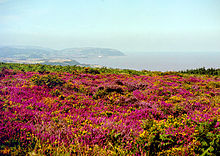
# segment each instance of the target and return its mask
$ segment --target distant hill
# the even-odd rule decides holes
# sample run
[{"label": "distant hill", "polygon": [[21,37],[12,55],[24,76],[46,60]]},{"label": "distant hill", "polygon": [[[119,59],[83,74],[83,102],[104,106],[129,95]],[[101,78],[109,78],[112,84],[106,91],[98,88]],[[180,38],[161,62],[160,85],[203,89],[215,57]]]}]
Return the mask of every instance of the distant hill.
[{"label": "distant hill", "polygon": [[0,57],[11,58],[23,59],[32,58],[44,58],[53,53],[55,51],[53,50],[39,48],[27,47],[0,47]]},{"label": "distant hill", "polygon": [[124,53],[123,53],[119,51],[114,49],[104,48],[68,48],[70,49],[66,49],[58,51],[59,52],[60,52],[64,55],[71,55],[77,57],[96,57],[113,56],[124,56]]},{"label": "distant hill", "polygon": [[28,46],[8,46],[6,47],[0,47],[0,57],[7,57],[21,59],[37,59],[35,58],[44,59],[49,59],[56,58],[61,59],[59,58],[66,59],[71,59],[79,57],[95,57],[114,56],[124,56],[124,54],[118,50],[106,48],[71,48],[60,50],[55,50],[47,48],[38,47]]},{"label": "distant hill", "polygon": [[74,59],[81,58],[101,57],[116,56],[124,56],[124,54],[118,50],[106,48],[71,48],[60,50],[56,50],[52,49],[33,46],[6,46],[4,47],[0,47],[0,62],[28,63],[35,64],[33,63],[38,63],[52,65],[83,65],[78,62]]}]

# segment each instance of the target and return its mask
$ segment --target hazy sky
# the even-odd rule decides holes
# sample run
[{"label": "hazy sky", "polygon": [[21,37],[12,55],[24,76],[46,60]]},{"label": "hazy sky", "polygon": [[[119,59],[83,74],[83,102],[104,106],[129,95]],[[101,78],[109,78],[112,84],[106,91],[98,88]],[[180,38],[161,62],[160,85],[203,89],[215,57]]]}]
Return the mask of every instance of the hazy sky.
[{"label": "hazy sky", "polygon": [[105,47],[118,49],[122,51],[220,51],[220,0],[0,0],[0,45],[29,45],[40,46],[58,49],[76,47]]}]

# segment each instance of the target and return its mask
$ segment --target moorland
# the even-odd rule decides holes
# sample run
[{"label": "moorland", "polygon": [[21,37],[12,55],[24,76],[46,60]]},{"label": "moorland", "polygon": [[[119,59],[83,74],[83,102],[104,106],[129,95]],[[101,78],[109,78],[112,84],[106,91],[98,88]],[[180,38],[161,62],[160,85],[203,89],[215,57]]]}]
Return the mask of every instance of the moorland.
[{"label": "moorland", "polygon": [[215,155],[219,155],[220,143],[220,69],[207,69],[203,68],[176,72],[156,72],[144,70],[138,71],[126,69],[96,68],[73,66],[59,66],[32,64],[0,63],[0,154],[3,155]]}]

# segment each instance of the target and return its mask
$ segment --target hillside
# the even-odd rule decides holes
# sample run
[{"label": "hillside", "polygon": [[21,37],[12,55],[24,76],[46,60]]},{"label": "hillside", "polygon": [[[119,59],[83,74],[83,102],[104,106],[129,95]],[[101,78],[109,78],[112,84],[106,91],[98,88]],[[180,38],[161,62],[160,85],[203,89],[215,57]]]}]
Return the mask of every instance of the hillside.
[{"label": "hillside", "polygon": [[123,56],[125,55],[121,52],[117,50],[105,48],[72,48],[60,50],[55,50],[47,48],[38,47],[32,46],[9,46],[7,47],[0,47],[0,62],[22,63],[30,64],[33,64],[40,63],[38,64],[57,65],[75,65],[90,66],[92,65],[87,65],[81,64],[75,59],[79,58],[94,58],[98,57],[119,56]]},{"label": "hillside", "polygon": [[108,56],[121,56],[125,55],[121,52],[117,50],[105,48],[72,48],[60,50],[55,50],[47,48],[38,47],[30,46],[6,46],[4,47],[0,47],[0,57],[10,58],[25,59],[32,59],[37,58],[42,59],[42,58],[46,59],[55,58],[61,58],[68,59],[78,57],[89,57]]},{"label": "hillside", "polygon": [[102,56],[100,57],[107,56],[124,56],[124,54],[123,53],[119,51],[114,49],[104,48],[68,48],[70,49],[66,49],[58,51],[59,52],[60,52],[65,55],[72,55],[76,57],[98,57]]},{"label": "hillside", "polygon": [[36,58],[41,59],[46,58],[54,53],[54,50],[50,49],[43,48],[37,47],[21,46],[13,47],[7,46],[9,47],[0,47],[0,57],[8,58],[21,59],[28,59],[32,58],[32,59]]},{"label": "hillside", "polygon": [[41,65],[0,63],[0,134],[0,154],[5,155],[120,155],[219,155],[220,117],[220,77],[217,75],[190,75],[185,73],[173,72],[157,72],[99,68],[93,68],[74,66],[55,66]]}]

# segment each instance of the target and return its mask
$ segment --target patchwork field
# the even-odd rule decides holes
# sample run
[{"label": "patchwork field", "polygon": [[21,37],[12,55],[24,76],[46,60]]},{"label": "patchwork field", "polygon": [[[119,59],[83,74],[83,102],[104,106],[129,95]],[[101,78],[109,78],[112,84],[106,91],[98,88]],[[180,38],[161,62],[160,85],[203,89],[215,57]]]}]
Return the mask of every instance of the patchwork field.
[{"label": "patchwork field", "polygon": [[55,68],[55,66],[40,66],[39,70],[26,70],[27,68],[34,69],[38,65],[21,65],[19,69],[12,64],[9,68],[1,67],[0,80],[0,154],[5,155],[121,155],[219,155],[220,123],[220,76],[196,75],[192,75],[173,72],[162,73],[160,72],[137,72],[133,71],[129,73],[125,70],[120,72],[112,70],[112,72],[103,72],[104,69],[96,69],[77,67],[71,67],[68,71],[43,69],[44,67]]}]

